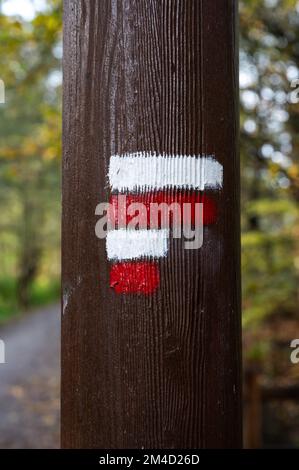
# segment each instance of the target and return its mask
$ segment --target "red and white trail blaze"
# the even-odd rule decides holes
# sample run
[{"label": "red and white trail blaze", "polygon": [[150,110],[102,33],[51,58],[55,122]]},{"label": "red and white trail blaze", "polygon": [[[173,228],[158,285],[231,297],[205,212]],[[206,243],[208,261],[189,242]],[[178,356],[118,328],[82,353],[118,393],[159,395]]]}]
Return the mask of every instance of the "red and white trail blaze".
[{"label": "red and white trail blaze", "polygon": [[[120,155],[113,155],[110,159],[108,178],[112,194],[110,201],[113,209],[114,220],[118,223],[119,195],[126,195],[125,204],[126,211],[130,205],[136,203],[142,203],[145,207],[147,219],[146,226],[138,230],[127,228],[119,228],[108,232],[106,241],[107,257],[113,263],[110,274],[110,287],[120,294],[128,294],[132,293],[149,294],[154,293],[160,283],[160,275],[157,259],[167,256],[169,241],[169,229],[162,226],[160,218],[157,222],[157,227],[152,228],[149,218],[151,204],[167,204],[178,203],[182,209],[184,204],[189,203],[191,208],[190,216],[192,225],[195,220],[195,208],[197,203],[203,203],[203,224],[207,225],[215,223],[217,216],[216,201],[202,193],[206,189],[217,191],[222,187],[223,179],[223,167],[214,157],[210,156],[157,154],[153,152],[137,152]],[[125,223],[129,224],[134,216],[126,214]]]}]

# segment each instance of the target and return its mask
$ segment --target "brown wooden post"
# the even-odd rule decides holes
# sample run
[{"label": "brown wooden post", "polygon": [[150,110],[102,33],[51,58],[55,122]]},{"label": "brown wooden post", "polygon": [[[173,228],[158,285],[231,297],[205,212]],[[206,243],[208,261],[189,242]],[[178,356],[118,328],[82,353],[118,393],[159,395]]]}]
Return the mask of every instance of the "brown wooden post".
[{"label": "brown wooden post", "polygon": [[[62,345],[62,446],[74,448],[228,448],[242,446],[241,416],[240,277],[238,121],[237,0],[64,0],[64,125],[62,267],[63,286]],[[223,167],[223,188],[213,192],[204,188],[217,205],[217,222],[205,227],[203,248],[196,250],[185,250],[182,240],[170,240],[169,255],[159,261],[160,285],[153,294],[117,294],[110,284],[111,263],[107,261],[105,242],[95,237],[95,206],[109,199],[110,191],[107,175],[111,155],[137,151],[174,155],[213,156]]]}]

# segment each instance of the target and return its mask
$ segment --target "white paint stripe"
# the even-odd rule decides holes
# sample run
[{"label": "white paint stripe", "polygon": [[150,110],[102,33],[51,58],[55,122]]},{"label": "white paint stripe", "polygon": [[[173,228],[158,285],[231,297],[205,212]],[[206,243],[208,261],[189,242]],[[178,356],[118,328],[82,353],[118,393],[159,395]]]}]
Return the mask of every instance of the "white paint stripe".
[{"label": "white paint stripe", "polygon": [[109,170],[109,180],[112,191],[125,191],[161,189],[173,187],[180,188],[203,190],[206,188],[221,188],[223,180],[223,168],[221,164],[211,156],[171,155],[164,154],[160,155],[153,152],[137,152],[111,156]]},{"label": "white paint stripe", "polygon": [[168,249],[169,229],[157,230],[132,230],[120,229],[118,230],[113,230],[107,233],[106,244],[107,256],[109,260],[118,260],[118,261],[131,259],[148,258],[157,258],[166,256]]}]

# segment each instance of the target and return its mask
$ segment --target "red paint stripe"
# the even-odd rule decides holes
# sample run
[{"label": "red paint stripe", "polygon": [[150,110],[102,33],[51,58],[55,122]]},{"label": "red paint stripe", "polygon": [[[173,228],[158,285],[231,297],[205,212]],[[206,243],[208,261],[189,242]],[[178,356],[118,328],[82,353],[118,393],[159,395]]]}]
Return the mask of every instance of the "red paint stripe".
[{"label": "red paint stripe", "polygon": [[[123,215],[122,216],[127,224],[132,220],[135,214],[131,215],[127,215],[127,211],[130,204],[137,203],[142,203],[145,205],[147,213],[147,227],[150,227],[150,204],[154,203],[158,204],[165,203],[169,205],[173,203],[178,203],[181,207],[181,216],[182,214],[183,204],[187,203],[191,204],[191,223],[194,224],[195,220],[195,203],[203,203],[203,221],[204,225],[209,225],[215,223],[217,216],[217,207],[215,202],[211,197],[207,197],[206,195],[196,191],[197,192],[163,191],[159,191],[157,192],[148,192],[137,194],[129,194],[123,195],[115,194],[111,196],[110,203],[112,206],[112,214],[110,214],[110,220],[115,219],[115,223],[118,224],[119,219],[118,206]],[[161,228],[161,216],[159,216],[158,223],[158,227],[151,227],[154,228]],[[126,196],[125,204],[118,198]],[[137,216],[138,211],[136,213]]]},{"label": "red paint stripe", "polygon": [[116,293],[120,294],[122,293],[126,294],[133,293],[151,294],[156,290],[159,285],[160,281],[159,267],[156,263],[146,262],[128,262],[124,263],[119,263],[112,266],[110,274],[110,287],[114,289]]}]

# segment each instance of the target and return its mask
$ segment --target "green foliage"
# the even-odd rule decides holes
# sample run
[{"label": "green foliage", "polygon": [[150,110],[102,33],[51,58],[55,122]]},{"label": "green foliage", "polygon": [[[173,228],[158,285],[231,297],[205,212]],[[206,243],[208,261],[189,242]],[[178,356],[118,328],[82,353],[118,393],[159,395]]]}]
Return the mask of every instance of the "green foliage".
[{"label": "green foliage", "polygon": [[[32,308],[49,304],[58,299],[60,292],[60,280],[48,276],[45,278],[40,278],[33,281],[30,286],[28,295],[29,299],[29,304]],[[17,282],[16,278],[5,277],[5,278],[0,279],[0,325],[7,322],[13,316],[20,315],[21,312],[17,301]]]},{"label": "green foliage", "polygon": [[298,104],[290,102],[291,79],[299,76],[297,66],[299,55],[299,15],[297,6],[298,2],[294,0],[249,0],[240,2],[241,48],[240,54],[241,116],[241,153],[243,184],[242,199],[242,226],[243,230],[242,243],[243,265],[243,322],[246,330],[261,328],[264,323],[275,317],[282,315],[296,315],[298,299],[298,238],[299,222],[298,203],[299,197],[298,131]]},{"label": "green foliage", "polygon": [[0,317],[46,300],[57,291],[52,287],[46,288],[45,284],[53,286],[59,278],[60,190],[61,122],[61,37],[62,21],[61,2],[50,0],[44,12],[40,13],[30,22],[26,22],[21,19],[0,15],[0,61],[1,79],[5,82],[6,94],[6,103],[0,107],[0,202],[1,208],[0,263],[2,267],[0,289]]}]

